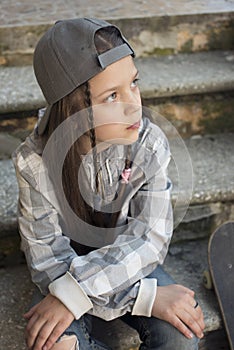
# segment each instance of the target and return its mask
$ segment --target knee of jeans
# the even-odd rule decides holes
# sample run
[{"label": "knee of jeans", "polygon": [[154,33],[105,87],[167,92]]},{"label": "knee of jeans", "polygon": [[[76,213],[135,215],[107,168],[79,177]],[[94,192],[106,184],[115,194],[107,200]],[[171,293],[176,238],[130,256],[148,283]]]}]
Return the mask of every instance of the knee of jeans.
[{"label": "knee of jeans", "polygon": [[[165,350],[177,349],[175,350],[198,350],[198,346],[199,340],[195,336],[191,339],[186,338],[183,334],[179,333],[176,336],[172,334],[167,336],[159,335],[152,337],[152,333],[147,340],[145,340],[144,344],[146,345],[146,349],[150,349]],[[141,349],[145,349],[144,345]]]},{"label": "knee of jeans", "polygon": [[189,350],[198,350],[198,347],[199,339],[195,336],[191,339],[186,338],[183,334],[178,331],[178,332],[177,336],[174,337],[173,346],[174,349]]},{"label": "knee of jeans", "polygon": [[142,330],[141,339],[143,342],[141,349],[149,349],[149,348],[161,350],[169,350],[173,349],[186,350],[198,350],[198,338],[194,336],[191,340],[187,338],[178,330],[170,324],[164,321],[155,318],[155,319],[152,318],[147,320],[148,322],[145,323]]},{"label": "knee of jeans", "polygon": [[63,335],[57,343],[53,346],[51,350],[79,350],[79,343],[77,338],[76,335]]}]

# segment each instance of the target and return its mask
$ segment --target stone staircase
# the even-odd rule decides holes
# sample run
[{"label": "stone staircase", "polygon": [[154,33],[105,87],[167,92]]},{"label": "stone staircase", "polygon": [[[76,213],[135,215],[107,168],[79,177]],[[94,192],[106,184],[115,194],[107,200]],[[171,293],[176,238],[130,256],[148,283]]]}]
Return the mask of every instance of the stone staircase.
[{"label": "stone staircase", "polygon": [[[0,311],[3,316],[0,322],[0,348],[24,350],[22,313],[32,292],[32,287],[23,258],[19,251],[19,242],[16,223],[17,185],[10,155],[15,148],[31,131],[36,121],[36,112],[45,102],[33,76],[32,65],[32,56],[35,44],[44,31],[58,18],[69,18],[77,16],[95,16],[110,20],[119,26],[134,47],[137,55],[136,64],[140,72],[143,102],[152,112],[152,120],[157,123],[162,121],[160,114],[169,121],[161,125],[170,139],[174,163],[179,159],[183,166],[183,148],[185,144],[189,152],[194,175],[194,186],[189,208],[183,220],[176,228],[165,266],[177,281],[195,290],[199,301],[204,310],[206,325],[206,337],[201,341],[200,350],[229,349],[214,292],[205,290],[202,283],[202,274],[207,265],[207,244],[210,233],[219,225],[228,220],[234,220],[234,78],[234,2],[230,0],[195,1],[175,0],[164,1],[160,0],[135,1],[133,7],[130,1],[125,0],[120,3],[104,0],[95,2],[95,7],[91,0],[80,1],[79,7],[74,0],[67,1],[66,5],[60,0],[53,3],[45,0],[34,3],[23,0],[18,1],[14,5],[7,0],[2,0],[0,7],[0,156],[0,286]],[[107,343],[117,350],[138,349],[139,340],[136,334],[118,321],[109,323],[101,322],[95,334],[104,334]],[[173,204],[177,201],[179,183],[173,162],[168,172],[174,183]],[[177,139],[184,138],[179,144],[172,141],[176,131]]]}]

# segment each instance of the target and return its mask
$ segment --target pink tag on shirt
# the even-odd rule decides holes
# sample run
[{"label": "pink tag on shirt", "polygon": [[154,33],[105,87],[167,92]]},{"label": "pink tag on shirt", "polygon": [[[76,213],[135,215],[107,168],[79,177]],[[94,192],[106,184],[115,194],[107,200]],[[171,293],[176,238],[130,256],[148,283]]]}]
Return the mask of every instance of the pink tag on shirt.
[{"label": "pink tag on shirt", "polygon": [[131,173],[131,168],[127,168],[129,169],[124,169],[121,175],[122,179],[122,181],[120,182],[128,184],[130,175]]}]

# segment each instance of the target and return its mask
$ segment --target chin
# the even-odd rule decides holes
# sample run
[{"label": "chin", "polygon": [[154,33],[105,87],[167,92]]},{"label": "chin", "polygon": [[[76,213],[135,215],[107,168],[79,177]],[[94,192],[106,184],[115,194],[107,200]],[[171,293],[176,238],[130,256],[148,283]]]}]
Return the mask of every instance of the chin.
[{"label": "chin", "polygon": [[139,135],[138,134],[134,137],[132,137],[122,140],[125,142],[121,143],[125,145],[130,145],[134,143],[138,140]]},{"label": "chin", "polygon": [[113,140],[108,140],[109,145],[110,144],[121,145],[130,145],[134,143],[138,140],[138,137],[132,137],[130,138],[121,138],[120,140],[120,138]]}]

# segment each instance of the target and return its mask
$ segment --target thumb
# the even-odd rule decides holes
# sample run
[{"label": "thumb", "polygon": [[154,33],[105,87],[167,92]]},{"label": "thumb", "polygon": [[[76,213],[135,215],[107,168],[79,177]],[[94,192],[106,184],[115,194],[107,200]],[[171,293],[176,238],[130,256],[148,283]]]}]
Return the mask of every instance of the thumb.
[{"label": "thumb", "polygon": [[23,315],[24,318],[26,319],[30,319],[36,310],[37,309],[37,305],[34,306],[28,311],[24,314]]}]

